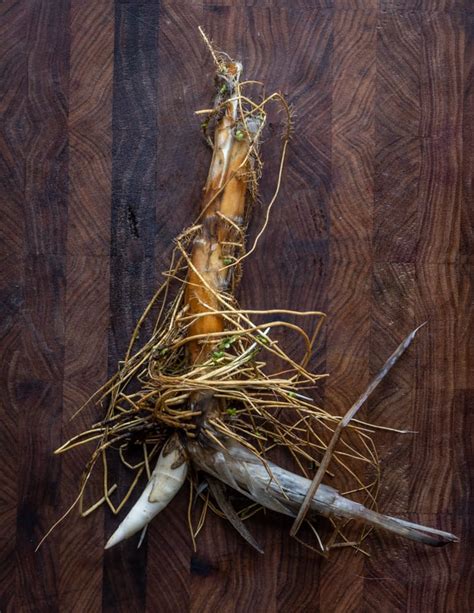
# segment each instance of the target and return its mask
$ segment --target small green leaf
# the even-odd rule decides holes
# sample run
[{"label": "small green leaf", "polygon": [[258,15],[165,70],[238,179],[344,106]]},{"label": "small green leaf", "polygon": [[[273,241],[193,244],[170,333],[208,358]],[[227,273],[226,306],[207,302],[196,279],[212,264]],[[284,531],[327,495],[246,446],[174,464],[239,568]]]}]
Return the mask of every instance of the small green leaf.
[{"label": "small green leaf", "polygon": [[231,337],[225,338],[220,342],[219,346],[218,344],[218,349],[229,349],[232,345],[237,339],[236,335]]},{"label": "small green leaf", "polygon": [[222,351],[214,351],[212,355],[213,360],[216,361],[220,359],[224,356],[224,352]]}]

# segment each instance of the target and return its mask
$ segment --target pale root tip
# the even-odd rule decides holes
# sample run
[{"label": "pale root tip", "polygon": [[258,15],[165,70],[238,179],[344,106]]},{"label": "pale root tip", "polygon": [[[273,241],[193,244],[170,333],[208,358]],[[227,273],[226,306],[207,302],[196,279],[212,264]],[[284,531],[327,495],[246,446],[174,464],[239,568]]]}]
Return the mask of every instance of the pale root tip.
[{"label": "pale root tip", "polygon": [[121,535],[118,534],[118,530],[114,532],[107,542],[104,549],[106,550],[111,548],[116,545],[124,539]]},{"label": "pale root tip", "polygon": [[141,522],[130,522],[130,517],[127,516],[123,521],[118,527],[108,540],[105,546],[105,550],[109,549],[139,532],[152,518],[145,518],[145,516]]},{"label": "pale root tip", "polygon": [[182,448],[178,439],[174,438],[164,446],[151,477],[141,495],[107,542],[104,549],[108,549],[143,530],[157,514],[165,508],[182,486],[186,478],[188,464],[183,460],[179,466],[173,466],[181,458]]}]

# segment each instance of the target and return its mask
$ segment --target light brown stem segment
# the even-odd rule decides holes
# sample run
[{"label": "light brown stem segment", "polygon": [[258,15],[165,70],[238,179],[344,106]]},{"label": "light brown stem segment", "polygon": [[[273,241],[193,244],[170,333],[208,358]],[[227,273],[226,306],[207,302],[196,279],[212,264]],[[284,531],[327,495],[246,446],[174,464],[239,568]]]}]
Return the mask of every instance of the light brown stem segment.
[{"label": "light brown stem segment", "polygon": [[243,246],[243,227],[246,195],[247,191],[247,174],[250,168],[249,152],[251,134],[237,129],[238,106],[235,98],[236,88],[241,68],[239,64],[231,62],[226,66],[224,75],[225,79],[224,84],[231,99],[225,106],[225,112],[215,128],[214,149],[208,178],[204,189],[201,218],[201,226],[193,241],[191,257],[191,267],[188,275],[185,301],[190,315],[207,313],[192,322],[187,333],[189,337],[200,335],[201,339],[191,339],[187,345],[188,361],[190,365],[204,361],[212,350],[212,344],[206,342],[206,335],[224,331],[224,320],[219,314],[219,293],[228,289],[232,276],[232,267],[229,267],[233,259],[236,248],[228,243],[238,243]]},{"label": "light brown stem segment", "polygon": [[223,332],[225,322],[219,312],[219,293],[228,289],[232,274],[229,266],[233,260],[235,248],[227,243],[243,243],[242,229],[244,217],[246,182],[240,167],[248,153],[249,145],[248,141],[237,141],[233,143],[229,158],[228,175],[229,179],[219,200],[218,210],[210,207],[203,217],[201,228],[194,239],[191,260],[193,268],[189,271],[186,299],[190,315],[208,313],[196,319],[189,328],[189,336],[204,335],[202,339],[190,340],[187,347],[190,364],[194,364],[206,359],[213,346],[205,342],[205,335],[217,332]]}]

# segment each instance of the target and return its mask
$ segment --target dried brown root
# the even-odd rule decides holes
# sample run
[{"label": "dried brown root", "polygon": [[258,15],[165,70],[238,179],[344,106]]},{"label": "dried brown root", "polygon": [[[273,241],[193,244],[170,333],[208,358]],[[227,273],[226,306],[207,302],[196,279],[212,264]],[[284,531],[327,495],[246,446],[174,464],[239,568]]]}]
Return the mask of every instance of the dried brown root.
[{"label": "dried brown root", "polygon": [[263,550],[250,533],[230,502],[224,491],[225,487],[221,482],[221,481],[213,479],[214,478],[207,474],[207,480],[211,493],[225,516],[237,531],[255,550],[262,554],[264,553]]}]

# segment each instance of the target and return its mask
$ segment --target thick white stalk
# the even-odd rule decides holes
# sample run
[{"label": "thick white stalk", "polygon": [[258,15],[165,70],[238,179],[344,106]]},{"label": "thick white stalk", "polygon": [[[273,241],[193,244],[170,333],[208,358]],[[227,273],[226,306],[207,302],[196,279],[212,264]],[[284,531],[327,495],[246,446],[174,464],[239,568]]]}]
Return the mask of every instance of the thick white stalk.
[{"label": "thick white stalk", "polygon": [[107,542],[105,549],[110,548],[140,531],[162,510],[169,504],[185,482],[188,468],[188,462],[185,456],[183,448],[176,433],[168,441],[163,448],[151,477],[140,497]]},{"label": "thick white stalk", "polygon": [[[260,458],[241,445],[232,440],[223,440],[225,448],[217,447],[211,440],[205,443],[189,442],[188,449],[191,459],[196,466],[238,491],[247,497],[267,508],[295,518],[311,484],[310,480],[282,468],[268,461],[264,464]],[[449,533],[378,513],[340,495],[336,489],[321,483],[310,502],[311,511],[327,517],[354,519],[374,527],[378,527],[412,540],[435,546],[457,541],[457,537]]]}]

